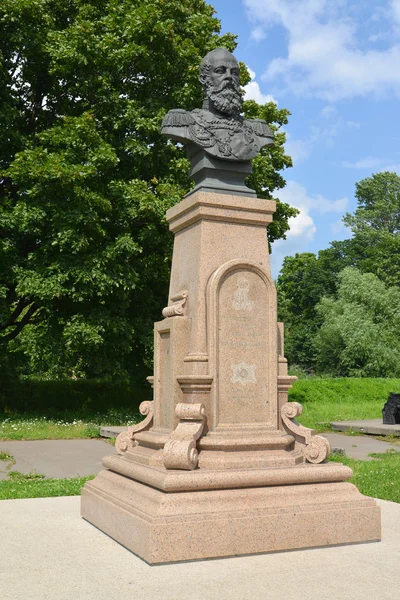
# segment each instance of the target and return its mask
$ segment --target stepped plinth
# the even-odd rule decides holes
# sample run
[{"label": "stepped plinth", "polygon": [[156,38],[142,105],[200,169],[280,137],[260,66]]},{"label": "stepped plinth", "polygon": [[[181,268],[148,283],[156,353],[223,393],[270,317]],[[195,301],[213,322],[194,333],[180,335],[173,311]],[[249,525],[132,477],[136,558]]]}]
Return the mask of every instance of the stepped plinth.
[{"label": "stepped plinth", "polygon": [[328,441],[295,421],[302,410],[300,403],[288,402],[288,391],[296,378],[289,376],[284,352],[283,325],[277,322],[276,290],[271,277],[267,233],[275,208],[275,201],[258,199],[245,183],[253,159],[263,147],[273,143],[273,132],[263,120],[242,118],[238,62],[226,49],[215,49],[203,59],[199,75],[205,91],[204,107],[189,112],[179,109],[169,111],[163,121],[161,133],[186,145],[196,188],[166,214],[175,237],[168,304],[154,328],[154,376],[149,378],[154,390],[154,400],[142,403],[143,422],[117,437],[118,456],[104,457],[105,470],[83,487],[81,516],[150,563],[160,563],[380,540],[380,511],[373,499],[362,496],[354,485],[347,482],[353,471],[337,462],[326,462],[330,450]]},{"label": "stepped plinth", "polygon": [[380,514],[374,500],[361,495],[355,486],[345,481],[353,475],[349,468],[335,462],[326,462],[329,452],[328,440],[297,423],[295,418],[301,411],[300,404],[288,402],[288,391],[296,378],[288,376],[283,347],[283,326],[277,322],[275,287],[270,272],[266,227],[272,218],[275,202],[225,194],[196,192],[166,213],[175,239],[168,306],[163,311],[166,318],[155,324],[154,389],[154,400],[142,404],[145,421],[117,437],[118,455],[103,458],[105,470],[84,486],[82,497],[82,516],[148,562],[153,563],[380,540]]}]

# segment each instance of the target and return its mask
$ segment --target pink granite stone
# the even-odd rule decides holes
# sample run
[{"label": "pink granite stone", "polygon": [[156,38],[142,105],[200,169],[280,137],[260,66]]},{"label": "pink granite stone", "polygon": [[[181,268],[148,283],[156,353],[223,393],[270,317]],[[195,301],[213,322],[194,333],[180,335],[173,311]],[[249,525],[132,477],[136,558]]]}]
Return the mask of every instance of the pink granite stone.
[{"label": "pink granite stone", "polygon": [[362,496],[354,486],[344,482],[353,475],[349,468],[337,463],[327,463],[329,442],[295,421],[302,410],[301,404],[288,402],[288,391],[296,378],[288,376],[284,352],[283,325],[277,323],[276,291],[270,272],[266,225],[272,221],[275,202],[227,194],[196,192],[166,212],[175,237],[168,306],[163,310],[164,320],[155,324],[154,377],[154,400],[142,406],[145,421],[117,438],[118,455],[103,458],[106,469],[84,487],[82,495],[82,516],[150,563],[156,563],[380,540],[380,514],[374,500]]}]

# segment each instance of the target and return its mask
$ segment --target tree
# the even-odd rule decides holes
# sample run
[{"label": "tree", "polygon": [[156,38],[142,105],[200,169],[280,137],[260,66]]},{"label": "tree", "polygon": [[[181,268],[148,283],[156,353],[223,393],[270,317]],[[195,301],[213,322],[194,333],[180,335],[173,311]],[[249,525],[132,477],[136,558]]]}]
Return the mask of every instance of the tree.
[{"label": "tree", "polygon": [[331,296],[336,293],[339,272],[346,266],[346,259],[334,244],[330,248],[320,251],[317,256],[313,253],[302,253],[286,257],[277,280],[279,319],[285,322],[285,350],[289,363],[297,365],[310,372],[316,368],[316,350],[314,340],[317,332],[323,321],[315,308],[324,296]]},{"label": "tree", "polygon": [[362,180],[356,184],[356,195],[358,206],[354,214],[346,214],[343,220],[346,225],[350,227],[353,233],[353,237],[348,244],[348,255],[362,272],[372,272],[388,285],[400,285],[400,178],[396,173],[382,172]]},{"label": "tree", "polygon": [[[281,126],[287,124],[290,113],[287,109],[278,109],[274,102],[269,102],[262,106],[258,105],[254,100],[243,102],[244,115],[248,118],[260,118],[266,121],[274,132],[275,141],[274,145],[265,147],[252,162],[253,172],[246,182],[250,188],[255,190],[259,198],[270,199],[274,190],[282,189],[286,184],[281,172],[286,168],[292,166],[291,158],[284,153],[285,133],[279,130]],[[270,248],[275,240],[286,239],[286,233],[289,229],[288,219],[297,215],[299,210],[276,199],[276,211],[272,222],[268,228],[268,237]],[[249,82],[250,78],[246,68],[242,81],[243,85]]]},{"label": "tree", "polygon": [[339,275],[340,282],[337,299],[324,297],[316,309],[324,321],[315,338],[315,344],[318,354],[318,369],[334,375],[360,377],[398,377],[400,373],[400,339],[398,335],[400,324],[400,290],[396,287],[388,287],[372,273],[362,273],[353,267],[346,267]]},{"label": "tree", "polygon": [[[192,185],[188,177],[188,162],[181,147],[162,139],[159,129],[162,118],[170,108],[182,107],[190,110],[201,103],[202,91],[197,79],[199,62],[208,51],[222,44],[233,51],[236,43],[233,34],[219,35],[220,25],[212,8],[202,0],[57,0],[3,0],[0,10],[0,130],[2,142],[0,152],[0,329],[3,357],[12,355],[26,374],[35,373],[49,376],[122,377],[150,365],[153,321],[158,320],[167,296],[172,238],[164,218],[166,209],[179,201]],[[288,111],[269,103],[262,107],[251,101],[244,104],[245,115],[264,117],[277,132],[275,146],[265,149],[255,163],[252,184],[265,198],[285,183],[279,171],[292,164],[284,152],[284,135],[278,128],[287,122]],[[283,236],[288,228],[288,218],[296,212],[287,205],[279,203],[278,218],[271,229],[270,241]],[[250,79],[242,64],[242,85]]]},{"label": "tree", "polygon": [[351,239],[332,242],[329,248],[319,251],[318,256],[310,253],[297,254],[293,257],[286,257],[277,282],[280,311],[280,318],[285,321],[287,332],[287,355],[290,362],[309,370],[317,369],[317,357],[316,336],[322,324],[322,314],[316,307],[325,295],[335,301],[340,280],[339,276],[344,267],[354,267],[363,273],[373,273],[383,282],[389,286],[400,286],[400,177],[394,173],[384,172],[365,179],[356,184],[356,196],[358,204],[355,214],[346,214],[343,220],[351,229],[354,235]]}]

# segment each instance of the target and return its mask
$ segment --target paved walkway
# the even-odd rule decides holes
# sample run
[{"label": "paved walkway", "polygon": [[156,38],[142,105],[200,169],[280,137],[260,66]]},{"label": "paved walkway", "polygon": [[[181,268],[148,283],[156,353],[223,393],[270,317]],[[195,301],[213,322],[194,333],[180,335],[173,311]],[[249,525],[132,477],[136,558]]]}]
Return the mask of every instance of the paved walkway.
[{"label": "paved walkway", "polygon": [[13,456],[16,462],[14,465],[0,460],[0,480],[8,478],[8,471],[12,470],[27,474],[34,472],[48,477],[61,478],[66,478],[96,474],[103,468],[101,463],[102,457],[116,453],[114,446],[102,440],[79,439],[77,440],[50,440],[28,441],[12,441],[0,442],[0,452],[6,452]]},{"label": "paved walkway", "polygon": [[297,551],[157,566],[150,566],[79,517],[80,497],[62,497],[25,500],[7,500],[0,502],[0,529],[2,536],[0,547],[0,596],[2,600],[133,600],[218,600],[297,600],[305,598],[328,600],[364,600],[368,598],[383,600],[399,599],[400,529],[400,504],[378,501],[382,509],[382,542],[338,547]]},{"label": "paved walkway", "polygon": [[[12,441],[0,442],[0,452],[7,452],[16,459],[15,465],[5,461],[0,461],[0,480],[8,478],[8,471],[13,470],[26,474],[33,473],[43,474],[47,477],[64,478],[97,474],[102,468],[101,460],[104,456],[116,453],[114,446],[102,440],[86,440],[51,440],[29,441]],[[368,455],[372,453],[384,453],[391,450],[400,451],[400,445],[393,444],[377,440],[370,436],[352,436],[335,433],[324,434],[329,440],[333,449],[343,449],[346,456],[364,460],[373,460]]]},{"label": "paved walkway", "polygon": [[383,424],[382,419],[375,419],[371,420],[355,420],[332,422],[331,424],[333,431],[343,431],[352,430],[356,432],[387,436],[388,435],[400,436],[400,424],[391,424],[393,425]]},{"label": "paved walkway", "polygon": [[373,460],[373,458],[368,456],[371,453],[384,453],[392,451],[400,451],[400,445],[378,440],[368,435],[355,436],[329,432],[329,433],[320,434],[327,437],[331,444],[332,449],[343,449],[346,456],[361,460]]}]

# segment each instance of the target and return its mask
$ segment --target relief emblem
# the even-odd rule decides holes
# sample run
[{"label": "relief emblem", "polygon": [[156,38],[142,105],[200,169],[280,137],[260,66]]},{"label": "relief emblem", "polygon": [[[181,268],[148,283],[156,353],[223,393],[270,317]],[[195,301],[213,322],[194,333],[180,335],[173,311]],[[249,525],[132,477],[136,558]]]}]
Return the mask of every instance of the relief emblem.
[{"label": "relief emblem", "polygon": [[243,362],[235,365],[231,365],[232,373],[232,377],[231,379],[232,383],[239,383],[245,386],[249,383],[256,383],[257,381],[255,375],[255,371],[256,365],[247,365]]},{"label": "relief emblem", "polygon": [[254,306],[254,302],[248,298],[250,286],[249,280],[245,277],[241,276],[237,280],[237,289],[234,293],[233,302],[233,308],[237,310],[246,310],[251,311]]}]

